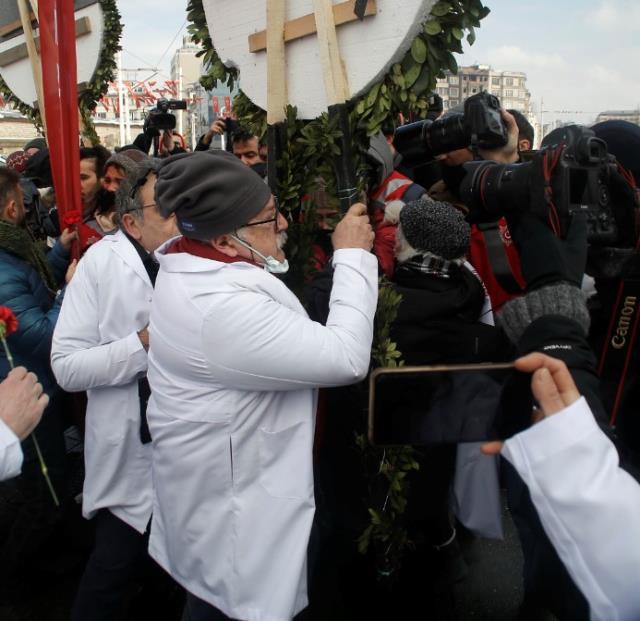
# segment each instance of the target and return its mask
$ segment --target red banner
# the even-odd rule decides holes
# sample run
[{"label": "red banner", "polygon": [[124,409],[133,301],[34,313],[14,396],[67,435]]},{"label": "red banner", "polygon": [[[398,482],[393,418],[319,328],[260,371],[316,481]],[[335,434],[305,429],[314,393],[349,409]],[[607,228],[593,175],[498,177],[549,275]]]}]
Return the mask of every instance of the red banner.
[{"label": "red banner", "polygon": [[219,100],[217,96],[213,96],[212,99],[212,109],[215,114],[219,114]]},{"label": "red banner", "polygon": [[[78,228],[81,248],[85,247],[90,235],[95,237],[95,232],[82,223],[82,207],[80,193],[79,135],[75,22],[73,0],[47,0],[39,3],[39,20],[45,113],[51,166],[61,227],[65,228],[75,224]],[[78,244],[74,244],[74,257],[79,255]]]},{"label": "red banner", "polygon": [[226,111],[226,112],[229,116],[231,113],[232,106],[231,101],[231,97],[229,96],[225,96],[224,99],[224,104]]}]

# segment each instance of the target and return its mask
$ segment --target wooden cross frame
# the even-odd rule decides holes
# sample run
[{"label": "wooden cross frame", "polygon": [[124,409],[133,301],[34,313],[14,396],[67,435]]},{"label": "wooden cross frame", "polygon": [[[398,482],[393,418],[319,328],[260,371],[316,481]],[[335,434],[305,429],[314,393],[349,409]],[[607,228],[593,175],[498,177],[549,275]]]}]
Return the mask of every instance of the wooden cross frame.
[{"label": "wooden cross frame", "polygon": [[[349,90],[344,67],[341,60],[337,41],[336,26],[356,21],[358,18],[355,12],[356,0],[351,0],[334,5],[331,0],[314,0],[314,13],[286,22],[286,0],[267,0],[267,29],[249,36],[249,48],[251,52],[267,50],[267,121],[269,125],[284,121],[284,110],[287,104],[285,43],[317,33],[320,49],[320,54],[327,96],[330,105],[343,103],[349,99]],[[375,0],[368,0],[362,17],[375,15],[377,11]]]},{"label": "wooden cross frame", "polygon": [[[268,181],[273,191],[278,195],[279,185],[277,168],[285,141],[285,110],[287,102],[285,42],[317,33],[329,115],[335,119],[341,132],[339,143],[341,155],[335,166],[341,212],[345,212],[357,199],[357,191],[351,156],[350,131],[346,102],[351,98],[345,70],[340,54],[335,26],[360,19],[356,13],[357,0],[352,0],[333,5],[332,0],[314,0],[314,13],[286,23],[286,0],[267,0],[267,30],[250,36],[249,43],[251,52],[266,49],[267,56]],[[377,14],[375,0],[368,0],[362,12],[360,6],[358,12],[362,17]]]}]

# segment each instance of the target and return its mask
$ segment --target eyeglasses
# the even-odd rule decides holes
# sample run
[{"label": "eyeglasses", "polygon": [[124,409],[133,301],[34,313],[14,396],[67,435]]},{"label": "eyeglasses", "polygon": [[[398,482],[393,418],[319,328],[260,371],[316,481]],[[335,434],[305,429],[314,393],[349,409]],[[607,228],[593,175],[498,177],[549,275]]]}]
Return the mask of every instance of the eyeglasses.
[{"label": "eyeglasses", "polygon": [[274,223],[274,229],[277,234],[278,232],[278,220],[281,213],[279,208],[279,204],[276,198],[274,196],[275,208],[275,215],[271,218],[259,221],[247,223],[238,228],[242,228],[264,224]]},{"label": "eyeglasses", "polygon": [[144,209],[153,207],[157,207],[157,203],[151,203],[145,205],[137,206],[127,209],[125,213],[129,213],[135,211],[143,210]]}]

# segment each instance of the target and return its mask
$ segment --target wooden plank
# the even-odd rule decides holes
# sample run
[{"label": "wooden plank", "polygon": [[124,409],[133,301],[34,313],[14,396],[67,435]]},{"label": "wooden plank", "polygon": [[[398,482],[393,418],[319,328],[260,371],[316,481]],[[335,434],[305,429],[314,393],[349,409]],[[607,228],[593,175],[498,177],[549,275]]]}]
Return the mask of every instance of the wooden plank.
[{"label": "wooden plank", "polygon": [[[0,53],[0,67],[4,67],[29,57],[26,43],[23,43]],[[83,16],[75,21],[75,29],[77,38],[91,33],[91,24],[89,16]],[[40,47],[39,42],[39,36],[34,39],[37,52],[39,52]]]},{"label": "wooden plank", "polygon": [[[22,30],[22,23],[20,19],[19,19],[4,25],[0,27],[0,38],[5,37],[6,35],[18,30]],[[31,23],[32,22],[36,21],[36,15],[31,11],[30,16]]]},{"label": "wooden plank", "polygon": [[30,61],[37,99],[38,107],[40,113],[43,126],[43,132],[46,137],[46,121],[44,103],[43,86],[42,71],[39,54],[36,45],[30,17],[30,12],[27,0],[18,0],[18,6],[25,38],[25,46],[27,50],[27,55]]},{"label": "wooden plank", "polygon": [[[316,24],[314,14],[311,14],[292,20],[286,23],[284,29],[284,41],[287,42],[302,38],[316,33]],[[352,22],[358,19],[354,12],[355,0],[351,0],[333,5],[334,24],[337,26]],[[267,46],[267,31],[265,30],[253,34],[249,36],[249,48],[250,52],[254,53],[266,50]],[[371,16],[377,14],[377,8],[375,0],[368,0],[365,12],[365,16]]]},{"label": "wooden plank", "polygon": [[349,91],[344,66],[341,60],[332,8],[333,6],[331,0],[313,0],[318,43],[328,105],[333,105],[343,103],[349,99]]},{"label": "wooden plank", "polygon": [[38,0],[30,0],[31,10],[34,15],[35,13],[35,19],[39,21]]},{"label": "wooden plank", "polygon": [[274,124],[285,119],[285,108],[287,101],[285,44],[284,35],[286,16],[286,0],[267,0],[267,33],[266,37],[267,51],[267,124]]}]

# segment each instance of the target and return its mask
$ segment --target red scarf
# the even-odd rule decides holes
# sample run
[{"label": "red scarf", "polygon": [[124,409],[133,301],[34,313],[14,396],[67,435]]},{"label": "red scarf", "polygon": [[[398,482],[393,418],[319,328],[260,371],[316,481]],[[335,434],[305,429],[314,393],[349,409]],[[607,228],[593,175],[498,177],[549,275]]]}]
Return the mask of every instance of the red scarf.
[{"label": "red scarf", "polygon": [[255,262],[243,257],[231,257],[219,251],[209,244],[198,240],[188,238],[183,236],[172,243],[165,252],[165,254],[184,253],[199,257],[213,260],[225,263],[244,262],[261,267],[263,267]]}]

